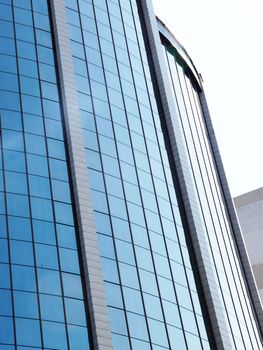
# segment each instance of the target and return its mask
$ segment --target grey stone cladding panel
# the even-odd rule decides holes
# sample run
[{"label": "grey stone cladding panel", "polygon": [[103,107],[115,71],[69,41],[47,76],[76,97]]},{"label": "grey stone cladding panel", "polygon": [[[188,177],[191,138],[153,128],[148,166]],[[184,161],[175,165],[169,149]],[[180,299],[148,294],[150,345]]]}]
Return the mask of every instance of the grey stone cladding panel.
[{"label": "grey stone cladding panel", "polygon": [[112,350],[112,343],[105,294],[102,271],[92,204],[91,193],[89,187],[88,173],[84,145],[84,140],[82,132],[80,115],[78,105],[76,86],[66,16],[65,0],[51,0],[52,19],[54,28],[55,44],[57,54],[59,75],[61,86],[62,101],[65,120],[65,125],[69,156],[75,207],[76,207],[77,220],[80,237],[81,254],[84,268],[84,276],[86,287],[89,316],[91,324],[92,337],[94,350]]}]

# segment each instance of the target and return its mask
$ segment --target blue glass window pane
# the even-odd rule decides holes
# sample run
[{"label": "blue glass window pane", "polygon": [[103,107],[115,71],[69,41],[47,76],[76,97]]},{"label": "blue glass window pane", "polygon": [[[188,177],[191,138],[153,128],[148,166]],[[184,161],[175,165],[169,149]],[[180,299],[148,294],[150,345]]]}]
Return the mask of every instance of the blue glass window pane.
[{"label": "blue glass window pane", "polygon": [[58,270],[58,264],[57,249],[56,247],[47,245],[41,244],[36,243],[35,246],[36,259],[36,263],[38,267],[54,269]]},{"label": "blue glass window pane", "polygon": [[66,159],[65,152],[64,143],[60,141],[52,139],[47,139],[48,145],[49,156],[53,158],[62,159],[60,160],[64,160]]},{"label": "blue glass window pane", "polygon": [[34,238],[35,242],[41,243],[52,244],[56,244],[55,232],[54,228],[54,224],[50,222],[41,221],[37,220],[33,220],[33,226]]},{"label": "blue glass window pane", "polygon": [[42,324],[43,335],[44,341],[44,346],[47,348],[61,350],[66,350],[68,349],[67,345],[66,336],[65,324],[43,321]]},{"label": "blue glass window pane", "polygon": [[35,12],[34,13],[34,23],[36,28],[39,28],[45,30],[50,30],[50,25],[48,16]]},{"label": "blue glass window pane", "polygon": [[10,277],[9,266],[6,264],[4,264],[0,263],[0,288],[10,288]]},{"label": "blue glass window pane", "polygon": [[106,258],[102,258],[102,267],[104,280],[115,283],[119,283],[119,278],[118,274],[117,265],[115,261]]},{"label": "blue glass window pane", "polygon": [[0,239],[0,262],[4,263],[8,263],[9,262],[8,251],[8,247],[7,240],[5,239]]},{"label": "blue glass window pane", "polygon": [[38,58],[39,62],[40,62],[54,66],[54,57],[53,50],[47,47],[42,46],[38,45]]},{"label": "blue glass window pane", "polygon": [[33,61],[26,59],[22,58],[18,58],[19,70],[20,74],[23,75],[31,77],[38,77],[37,63],[34,61]]},{"label": "blue glass window pane", "polygon": [[64,272],[79,273],[80,273],[79,268],[78,252],[77,251],[63,248],[59,248],[59,252],[60,258],[61,268]]},{"label": "blue glass window pane", "polygon": [[2,215],[0,215],[0,237],[7,237],[6,222],[5,217]]},{"label": "blue glass window pane", "polygon": [[24,151],[23,136],[21,132],[19,132],[8,130],[2,130],[3,146],[3,148],[11,150],[20,151]]},{"label": "blue glass window pane", "polygon": [[4,153],[4,157],[5,169],[7,170],[25,172],[25,157],[23,153],[13,151],[5,150]]},{"label": "blue glass window pane", "polygon": [[0,70],[3,71],[12,73],[16,73],[17,71],[16,62],[16,58],[11,56],[8,56],[0,54]]},{"label": "blue glass window pane", "polygon": [[13,318],[0,316],[0,343],[5,344],[13,344],[14,342],[14,337],[13,322]]},{"label": "blue glass window pane", "polygon": [[73,324],[83,326],[87,325],[86,324],[86,317],[85,312],[84,301],[66,298],[65,299],[66,312],[67,318],[67,322]]},{"label": "blue glass window pane", "polygon": [[31,133],[39,135],[44,135],[43,119],[42,117],[25,114],[23,115],[24,123],[24,128],[25,132]]},{"label": "blue glass window pane", "polygon": [[7,204],[8,212],[10,215],[26,217],[29,217],[29,212],[28,197],[26,196],[14,194],[8,194],[6,195],[7,199]]},{"label": "blue glass window pane", "polygon": [[41,315],[42,319],[50,321],[53,321],[64,322],[64,315],[62,299],[63,298],[55,296],[40,294],[40,299]]},{"label": "blue glass window pane", "polygon": [[1,21],[0,22],[0,30],[1,36],[4,36],[8,38],[13,38],[14,36],[14,34],[13,23],[10,23],[6,21],[2,21],[3,18],[4,20],[3,16],[7,15],[6,14],[5,12],[1,12],[0,17]]},{"label": "blue glass window pane", "polygon": [[17,45],[18,55],[21,59],[22,58],[30,60],[36,60],[36,56],[35,45],[33,44],[24,42],[17,40]]},{"label": "blue glass window pane", "polygon": [[29,181],[29,185],[31,197],[32,196],[47,198],[51,198],[50,189],[49,179],[43,177],[37,176],[29,175],[28,179]]},{"label": "blue glass window pane", "polygon": [[86,327],[81,327],[70,325],[68,325],[68,331],[70,347],[72,349],[84,350],[88,350],[90,349],[88,336],[87,329]]},{"label": "blue glass window pane", "polygon": [[12,307],[11,292],[7,290],[0,290],[0,315],[3,316],[12,316]]},{"label": "blue glass window pane", "polygon": [[20,218],[13,216],[8,216],[8,217],[9,237],[15,239],[29,241],[32,239],[31,231],[31,227],[30,220],[25,218]]},{"label": "blue glass window pane", "polygon": [[31,11],[30,11],[23,9],[15,7],[14,8],[14,12],[15,22],[20,23],[27,25],[32,26],[32,15]]},{"label": "blue glass window pane", "polygon": [[16,23],[15,28],[16,26],[16,39],[25,41],[29,42],[34,43],[34,33],[33,28],[25,25]]},{"label": "blue glass window pane", "polygon": [[41,63],[39,64],[40,74],[40,78],[41,80],[52,81],[50,82],[56,83],[56,73],[54,67],[51,66],[43,63]]},{"label": "blue glass window pane", "polygon": [[4,72],[0,72],[0,90],[4,90],[18,92],[18,84],[17,75],[12,74]]},{"label": "blue glass window pane", "polygon": [[19,173],[10,172],[6,172],[5,174],[6,186],[6,191],[9,192],[21,194],[27,194],[27,182],[26,175]]},{"label": "blue glass window pane", "polygon": [[53,196],[54,200],[63,202],[70,203],[71,201],[70,190],[69,185],[68,183],[56,180],[52,180],[52,186]]},{"label": "blue glass window pane", "polygon": [[14,40],[7,38],[0,37],[0,53],[2,53],[8,55],[15,55],[15,51]]},{"label": "blue glass window pane", "polygon": [[61,295],[61,288],[59,272],[51,270],[38,268],[37,270],[38,276],[39,291],[43,293],[51,294],[56,295]]},{"label": "blue glass window pane", "polygon": [[82,285],[81,281],[81,277],[78,275],[67,273],[62,273],[62,277],[64,290],[64,294],[66,297],[70,297],[74,298],[83,299]]},{"label": "blue glass window pane", "polygon": [[33,266],[34,265],[34,261],[32,243],[27,242],[10,240],[10,244],[11,260],[13,264],[17,264]]},{"label": "blue glass window pane", "polygon": [[121,263],[120,262],[119,266],[122,283],[124,285],[132,288],[139,289],[139,285],[137,271],[135,267],[125,264]]},{"label": "blue glass window pane", "polygon": [[63,141],[63,131],[61,122],[54,120],[46,118],[45,120],[46,132],[47,137],[49,137]]},{"label": "blue glass window pane", "polygon": [[16,328],[17,344],[21,345],[30,346],[37,346],[41,347],[41,343],[40,328],[39,321],[35,320],[27,319],[23,319],[17,318],[15,319],[16,323]]},{"label": "blue glass window pane", "polygon": [[120,219],[116,218],[112,218],[112,224],[114,236],[116,238],[118,238],[128,242],[131,242],[131,236],[129,224],[127,221]]},{"label": "blue glass window pane", "polygon": [[23,94],[27,94],[35,96],[40,96],[39,87],[39,83],[37,79],[34,79],[30,77],[25,77],[21,76],[20,81],[20,85],[21,91]]},{"label": "blue glass window pane", "polygon": [[63,224],[70,225],[74,225],[74,222],[72,210],[72,206],[70,205],[59,202],[54,202],[55,210],[56,221]]},{"label": "blue glass window pane", "polygon": [[113,242],[112,238],[104,235],[98,234],[99,247],[100,251],[100,255],[104,257],[115,259],[115,254]]},{"label": "blue glass window pane", "polygon": [[182,330],[179,329],[168,325],[168,332],[171,345],[172,349],[179,349],[186,350],[187,348],[185,342],[184,336]]},{"label": "blue glass window pane", "polygon": [[5,206],[4,193],[2,192],[0,192],[0,214],[5,214],[6,212]]},{"label": "blue glass window pane", "polygon": [[108,208],[105,194],[94,190],[92,192],[92,198],[94,210],[95,210],[107,213],[108,212]]},{"label": "blue glass window pane", "polygon": [[28,172],[31,174],[43,176],[48,176],[48,168],[47,159],[44,157],[31,154],[28,154],[27,156]]},{"label": "blue glass window pane", "polygon": [[1,113],[2,128],[3,128],[20,131],[22,130],[21,113],[13,111],[8,111],[3,110]]},{"label": "blue glass window pane", "polygon": [[43,102],[44,114],[45,116],[50,118],[52,119],[61,120],[61,114],[60,107],[59,103],[52,101],[43,99],[42,102]]},{"label": "blue glass window pane", "polygon": [[19,317],[32,318],[38,318],[38,305],[36,293],[14,291],[14,302],[15,316]]},{"label": "blue glass window pane", "polygon": [[44,1],[33,0],[32,5],[33,3],[33,10],[40,13],[47,15],[48,15],[48,10],[47,3],[48,2]]},{"label": "blue glass window pane", "polygon": [[[15,350],[15,347],[11,345],[0,345],[0,350]],[[21,349],[23,348],[19,349],[21,348],[19,346],[18,350],[27,350],[25,349]],[[32,348],[31,350],[33,350]]]},{"label": "blue glass window pane", "polygon": [[45,141],[44,137],[36,135],[30,134],[25,133],[25,138],[26,148],[27,152],[44,156],[46,155],[46,148]]},{"label": "blue glass window pane", "polygon": [[75,229],[73,226],[69,226],[58,224],[56,226],[57,230],[58,242],[59,246],[72,249],[77,249],[76,240]]},{"label": "blue glass window pane", "polygon": [[50,159],[49,161],[50,165],[51,177],[54,179],[62,180],[64,181],[68,181],[68,177],[67,166],[66,162],[54,159]]},{"label": "blue glass window pane", "polygon": [[149,340],[147,328],[146,324],[145,317],[128,312],[127,314],[129,327],[131,337],[147,341]]},{"label": "blue glass window pane", "polygon": [[53,214],[51,202],[50,200],[43,199],[39,198],[31,197],[31,203],[32,213],[32,217],[35,219],[51,221],[53,221]]},{"label": "blue glass window pane", "polygon": [[40,98],[22,94],[22,102],[23,112],[35,115],[37,115],[41,116],[42,114],[42,110],[41,105]]},{"label": "blue glass window pane", "polygon": [[167,337],[165,328],[164,323],[162,323],[158,321],[152,319],[148,319],[148,323],[152,342],[159,345],[167,348],[169,347]]},{"label": "blue glass window pane", "polygon": [[123,288],[123,292],[126,310],[140,314],[144,314],[143,306],[142,301],[141,292],[130,288],[124,287]]},{"label": "blue glass window pane", "polygon": [[111,226],[109,218],[109,216],[98,212],[94,212],[96,221],[96,228],[97,232],[106,234],[111,236],[112,235]]},{"label": "blue glass window pane", "polygon": [[106,294],[106,297],[108,305],[113,306],[119,308],[123,308],[123,304],[122,299],[121,290],[119,285],[114,284],[106,282],[104,282]]},{"label": "blue glass window pane", "polygon": [[[130,350],[129,340],[128,337],[115,334],[112,334],[112,341],[114,350]],[[134,349],[138,349],[143,350],[141,347],[139,348],[134,347]]]},{"label": "blue glass window pane", "polygon": [[109,307],[108,309],[109,311],[109,317],[110,321],[111,329],[112,332],[120,334],[127,335],[127,327],[125,318],[124,313],[124,311],[117,309]]},{"label": "blue glass window pane", "polygon": [[21,266],[13,265],[12,268],[12,277],[13,287],[14,289],[28,291],[35,292],[36,290],[35,270],[33,267]]}]

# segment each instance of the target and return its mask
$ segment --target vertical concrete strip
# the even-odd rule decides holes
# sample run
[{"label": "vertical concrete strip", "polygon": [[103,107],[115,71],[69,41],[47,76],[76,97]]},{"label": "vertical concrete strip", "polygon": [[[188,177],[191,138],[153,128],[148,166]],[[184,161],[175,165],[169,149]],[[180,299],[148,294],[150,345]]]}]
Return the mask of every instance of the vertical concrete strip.
[{"label": "vertical concrete strip", "polygon": [[65,124],[66,134],[69,151],[70,168],[73,182],[73,188],[79,233],[80,234],[81,252],[84,268],[84,274],[87,292],[88,310],[90,315],[93,344],[95,350],[112,350],[112,344],[107,307],[106,303],[102,271],[95,225],[91,196],[89,185],[84,145],[84,140],[81,125],[76,86],[66,16],[65,0],[52,0],[51,7],[58,64]]},{"label": "vertical concrete strip", "polygon": [[262,306],[256,285],[254,277],[246,248],[244,242],[242,233],[240,227],[232,198],[226,177],[223,165],[213,127],[210,114],[204,92],[203,91],[200,95],[201,104],[205,120],[211,147],[213,152],[215,162],[225,201],[227,209],[231,224],[234,237],[239,254],[240,261],[243,268],[244,274],[244,278],[247,282],[248,290],[251,300],[253,306],[258,320],[261,336],[263,336],[263,313]]},{"label": "vertical concrete strip", "polygon": [[[151,0],[141,0],[142,8],[145,21],[147,34],[151,51],[155,73],[160,94],[164,115],[168,131],[174,162],[176,169],[183,200],[191,237],[195,253],[205,299],[212,327],[212,330],[217,349],[232,349],[231,341],[229,335],[229,327],[225,318],[225,312],[222,299],[218,292],[218,285],[213,264],[207,244],[206,234],[204,230],[204,225],[191,177],[190,172],[190,165],[186,156],[179,119],[169,81],[168,73],[165,64],[162,47],[157,26],[156,18],[152,6]],[[189,188],[193,188],[192,192]]]}]

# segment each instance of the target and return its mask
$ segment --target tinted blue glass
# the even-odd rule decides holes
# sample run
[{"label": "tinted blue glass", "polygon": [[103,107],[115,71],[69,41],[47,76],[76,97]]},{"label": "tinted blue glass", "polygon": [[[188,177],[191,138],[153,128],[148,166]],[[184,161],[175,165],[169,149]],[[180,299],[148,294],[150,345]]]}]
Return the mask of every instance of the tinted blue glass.
[{"label": "tinted blue glass", "polygon": [[58,265],[57,248],[52,246],[41,244],[37,244],[36,242],[35,247],[36,260],[36,264],[38,267],[54,269],[58,270]]},{"label": "tinted blue glass", "polygon": [[0,263],[0,274],[1,278],[0,279],[0,287],[3,288],[10,288],[10,277],[9,266],[6,264],[4,264]]},{"label": "tinted blue glass", "polygon": [[75,325],[70,325],[68,326],[69,338],[69,342],[71,349],[85,350],[89,350],[90,349],[89,345],[89,341],[88,336],[87,329],[83,327],[73,326]]},{"label": "tinted blue glass", "polygon": [[21,266],[13,265],[12,268],[12,276],[13,288],[19,290],[29,291],[34,292],[36,291],[36,287],[35,270],[34,268],[26,266]]},{"label": "tinted blue glass", "polygon": [[38,276],[39,291],[43,293],[58,295],[61,295],[61,286],[59,273],[60,272],[51,270],[38,268],[37,270]]},{"label": "tinted blue glass", "polygon": [[8,217],[9,237],[11,238],[21,240],[30,241],[32,238],[31,227],[30,220],[25,218],[19,218],[14,216],[10,216]]},{"label": "tinted blue glass", "polygon": [[12,307],[11,292],[7,290],[0,290],[0,315],[3,316],[12,316]]},{"label": "tinted blue glass", "polygon": [[39,347],[41,346],[40,327],[39,321],[35,320],[28,319],[16,318],[15,321],[16,325],[16,329],[17,343],[20,345],[31,346],[35,346]]},{"label": "tinted blue glass", "polygon": [[0,316],[0,343],[5,344],[12,344],[14,343],[13,324],[13,319],[10,317],[6,317]]},{"label": "tinted blue glass", "polygon": [[[0,153],[0,166],[1,170],[0,177],[0,259],[0,314],[1,318],[0,323],[0,350],[13,350],[14,337],[13,332],[13,318],[8,318],[14,311],[17,350],[55,349],[59,350],[82,349],[89,349],[88,341],[85,310],[83,304],[83,292],[80,271],[68,173],[61,108],[53,46],[48,2],[44,0],[0,0],[0,94],[2,149]],[[69,329],[65,322],[64,312],[65,306],[64,295],[69,299],[67,307],[68,318],[78,326]],[[83,105],[91,107],[89,98]],[[64,294],[62,298],[61,283],[63,279]],[[58,246],[62,247],[58,256]],[[13,279],[10,286],[10,275]],[[13,311],[11,301],[13,295]]]},{"label": "tinted blue glass", "polygon": [[47,348],[62,350],[66,350],[68,349],[67,345],[66,336],[66,332],[65,325],[61,323],[58,323],[43,321],[42,325],[44,341],[44,346]]},{"label": "tinted blue glass", "polygon": [[66,312],[67,318],[67,322],[73,324],[83,326],[87,325],[86,324],[86,319],[84,305],[83,301],[79,300],[72,299],[66,298],[65,300]]},{"label": "tinted blue glass", "polygon": [[34,265],[33,248],[31,243],[27,242],[17,241],[11,240],[10,243],[11,260],[13,264],[17,264],[33,266]]},{"label": "tinted blue glass", "polygon": [[50,222],[48,222],[37,220],[33,220],[33,230],[35,242],[51,244],[56,244],[55,232],[54,228],[54,224]]},{"label": "tinted blue glass", "polygon": [[0,262],[7,263],[9,262],[8,249],[8,244],[6,239],[0,239]]},{"label": "tinted blue glass", "polygon": [[59,252],[60,258],[61,267],[62,271],[67,272],[77,273],[81,272],[79,270],[78,255],[77,251],[63,248],[59,248]]},{"label": "tinted blue glass", "polygon": [[37,297],[35,293],[34,293],[15,291],[14,294],[14,308],[15,316],[19,317],[32,318],[38,318],[38,306]]},{"label": "tinted blue glass", "polygon": [[55,296],[40,294],[40,299],[41,315],[44,320],[53,321],[64,322],[64,315],[62,299],[63,298]]},{"label": "tinted blue glass", "polygon": [[62,279],[63,283],[64,293],[66,297],[78,298],[81,299],[83,298],[82,285],[80,276],[68,273],[63,273],[62,275]]}]

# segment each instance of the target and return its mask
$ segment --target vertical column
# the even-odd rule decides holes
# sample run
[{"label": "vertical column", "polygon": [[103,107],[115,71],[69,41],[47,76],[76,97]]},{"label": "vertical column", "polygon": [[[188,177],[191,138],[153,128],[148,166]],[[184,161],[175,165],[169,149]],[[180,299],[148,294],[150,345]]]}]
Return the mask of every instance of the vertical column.
[{"label": "vertical column", "polygon": [[231,342],[229,335],[229,328],[224,317],[222,299],[218,292],[218,288],[214,269],[208,248],[202,221],[198,204],[191,178],[190,169],[185,152],[179,121],[179,116],[177,115],[174,98],[169,83],[168,74],[166,70],[160,38],[152,5],[150,0],[142,0],[142,9],[146,25],[146,29],[152,56],[153,63],[162,105],[164,115],[168,131],[172,152],[181,192],[186,215],[190,231],[191,238],[193,245],[205,298],[217,349],[232,349]]},{"label": "vertical column", "polygon": [[256,283],[252,272],[252,268],[250,263],[244,241],[238,221],[237,216],[227,181],[223,165],[214,131],[211,119],[204,92],[200,93],[200,100],[208,134],[211,146],[213,153],[219,179],[223,192],[223,197],[224,197],[231,225],[234,236],[234,240],[238,251],[241,263],[244,273],[244,278],[247,282],[249,293],[253,307],[255,311],[256,317],[259,323],[261,336],[262,338],[263,332],[263,313],[262,306],[256,285]]},{"label": "vertical column", "polygon": [[64,0],[53,0],[51,4],[52,15],[60,81],[64,116],[72,179],[72,184],[77,215],[78,229],[80,236],[81,252],[84,269],[84,276],[86,285],[89,314],[90,315],[93,344],[95,350],[108,350],[112,349],[112,342],[111,338],[108,313],[105,296],[101,264],[98,245],[90,190],[89,185],[83,136],[81,126],[73,64],[67,25],[65,2]]}]

